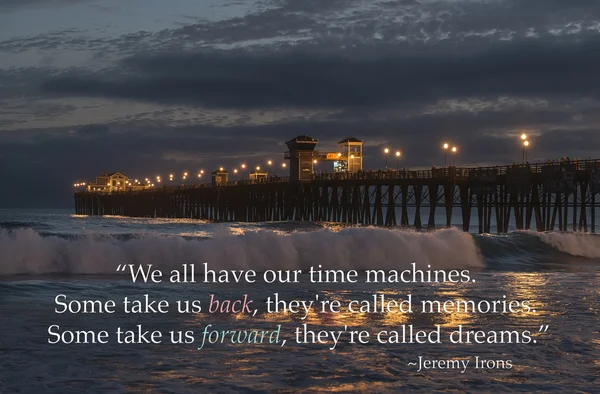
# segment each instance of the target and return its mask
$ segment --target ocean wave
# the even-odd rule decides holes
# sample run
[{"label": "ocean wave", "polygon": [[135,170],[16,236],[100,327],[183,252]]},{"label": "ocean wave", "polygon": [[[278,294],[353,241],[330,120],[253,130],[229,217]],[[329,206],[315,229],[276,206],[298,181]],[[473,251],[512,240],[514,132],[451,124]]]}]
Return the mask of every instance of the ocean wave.
[{"label": "ocean wave", "polygon": [[539,233],[537,235],[543,242],[564,253],[573,256],[595,259],[600,258],[600,236],[595,234],[579,233]]},{"label": "ocean wave", "polygon": [[368,227],[364,228],[343,228],[338,231],[326,228],[314,231],[285,233],[280,231],[264,230],[247,232],[241,235],[218,234],[208,239],[193,239],[176,236],[166,236],[147,234],[125,239],[111,236],[82,235],[77,237],[44,236],[31,229],[19,229],[11,231],[0,231],[0,275],[35,274],[114,274],[118,264],[153,264],[156,268],[167,269],[177,268],[186,263],[208,263],[212,267],[220,269],[253,269],[257,271],[269,269],[304,269],[319,264],[326,268],[349,269],[408,269],[413,261],[424,268],[429,264],[433,269],[474,268],[485,266],[472,236],[456,229],[446,229],[433,232],[421,232]]},{"label": "ocean wave", "polygon": [[600,237],[594,234],[584,233],[575,233],[553,232],[541,233],[530,231],[516,231],[511,233],[498,235],[476,235],[475,240],[488,268],[497,270],[512,269],[551,268],[557,266],[566,266],[571,267],[578,264],[596,264],[600,254]]}]

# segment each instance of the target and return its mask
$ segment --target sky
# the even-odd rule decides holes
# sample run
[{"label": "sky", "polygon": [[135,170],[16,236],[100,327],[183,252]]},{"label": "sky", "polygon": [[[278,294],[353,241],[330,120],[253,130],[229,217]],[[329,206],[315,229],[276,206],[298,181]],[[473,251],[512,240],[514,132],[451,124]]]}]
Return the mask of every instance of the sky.
[{"label": "sky", "polygon": [[[245,162],[250,168],[272,159],[280,176],[285,142],[304,133],[319,140],[319,149],[336,151],[336,142],[348,136],[364,139],[364,169],[385,167],[383,148],[402,151],[399,167],[414,168],[444,165],[443,142],[458,146],[457,165],[511,164],[521,160],[520,133],[528,133],[530,144],[528,156],[530,163],[563,157],[600,158],[600,2],[594,0],[29,0],[0,0],[0,176],[2,180],[0,207],[71,207],[74,182],[90,181],[104,170],[141,178],[236,167]],[[316,169],[330,170],[324,162]]]}]

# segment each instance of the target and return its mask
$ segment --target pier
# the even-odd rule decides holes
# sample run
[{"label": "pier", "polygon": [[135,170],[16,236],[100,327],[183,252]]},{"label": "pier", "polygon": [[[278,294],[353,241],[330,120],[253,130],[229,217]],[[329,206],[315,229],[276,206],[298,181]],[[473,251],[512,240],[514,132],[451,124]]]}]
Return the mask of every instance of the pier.
[{"label": "pier", "polygon": [[[488,167],[449,167],[415,171],[400,170],[343,172],[324,174],[311,173],[302,179],[295,177],[265,177],[228,182],[221,179],[214,183],[183,186],[164,186],[150,189],[104,192],[79,191],[75,193],[75,213],[81,215],[118,215],[132,217],[184,218],[214,221],[263,222],[268,221],[308,221],[385,226],[399,226],[430,230],[450,226],[454,215],[459,215],[463,231],[468,231],[474,223],[480,233],[507,233],[511,222],[518,229],[541,231],[571,231],[596,232],[597,195],[600,191],[600,159]],[[445,221],[437,222],[442,211]]]}]

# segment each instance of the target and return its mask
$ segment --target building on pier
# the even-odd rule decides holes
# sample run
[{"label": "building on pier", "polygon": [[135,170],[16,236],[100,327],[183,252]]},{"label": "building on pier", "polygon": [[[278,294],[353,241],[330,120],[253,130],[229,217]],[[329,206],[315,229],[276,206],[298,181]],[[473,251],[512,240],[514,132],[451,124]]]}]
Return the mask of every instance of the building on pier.
[{"label": "building on pier", "polygon": [[212,185],[215,186],[227,186],[228,182],[228,171],[226,171],[222,168],[219,169],[219,170],[212,172]]},{"label": "building on pier", "polygon": [[338,152],[339,160],[334,161],[334,172],[356,173],[362,171],[363,165],[363,141],[353,137],[349,137],[338,142]]},{"label": "building on pier", "polygon": [[108,192],[110,193],[118,191],[125,191],[130,189],[130,183],[128,177],[123,174],[119,172],[109,173],[105,172],[101,175],[96,177],[96,181],[91,183],[87,187],[87,192]]},{"label": "building on pier", "polygon": [[250,182],[254,184],[257,183],[266,183],[268,178],[268,173],[266,172],[257,170],[257,171],[250,173]]},{"label": "building on pier", "polygon": [[311,181],[313,176],[314,169],[313,164],[314,159],[313,156],[318,141],[314,138],[305,135],[301,135],[291,140],[286,142],[289,150],[285,155],[285,159],[290,159],[290,181]]},{"label": "building on pier", "polygon": [[285,154],[284,158],[290,160],[290,180],[295,181],[299,180],[303,181],[307,181],[311,180],[314,173],[314,164],[321,161],[333,162],[333,173],[357,173],[363,170],[363,141],[353,137],[346,138],[338,142],[338,148],[337,152],[324,152],[316,151],[317,139],[303,135],[286,142],[289,149]]}]

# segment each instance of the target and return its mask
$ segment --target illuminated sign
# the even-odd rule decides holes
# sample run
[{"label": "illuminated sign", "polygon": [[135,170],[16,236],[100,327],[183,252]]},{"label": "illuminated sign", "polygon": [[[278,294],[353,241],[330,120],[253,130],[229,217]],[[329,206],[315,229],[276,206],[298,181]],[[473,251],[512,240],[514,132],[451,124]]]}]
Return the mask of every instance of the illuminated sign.
[{"label": "illuminated sign", "polygon": [[327,153],[326,156],[326,160],[337,160],[344,157],[341,156],[337,153]]}]

